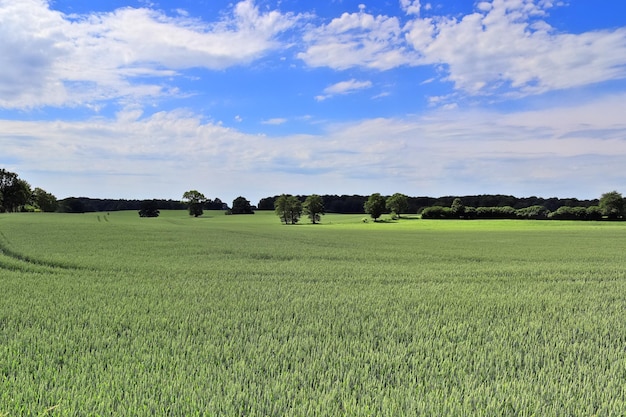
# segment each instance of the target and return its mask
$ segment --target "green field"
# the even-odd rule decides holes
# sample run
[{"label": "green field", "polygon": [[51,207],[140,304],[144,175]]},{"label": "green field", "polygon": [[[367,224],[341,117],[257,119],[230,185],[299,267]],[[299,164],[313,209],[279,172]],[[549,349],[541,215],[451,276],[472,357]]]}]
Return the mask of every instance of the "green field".
[{"label": "green field", "polygon": [[163,212],[159,218],[138,218],[136,211],[81,214],[0,214],[0,416],[196,416],[406,416],[417,415],[492,416],[497,415],[626,416],[626,223],[535,221],[446,221],[406,220],[384,223],[362,223],[362,215],[325,215],[320,225],[284,226],[272,212],[240,217],[209,211],[201,218],[191,218],[184,212]]}]

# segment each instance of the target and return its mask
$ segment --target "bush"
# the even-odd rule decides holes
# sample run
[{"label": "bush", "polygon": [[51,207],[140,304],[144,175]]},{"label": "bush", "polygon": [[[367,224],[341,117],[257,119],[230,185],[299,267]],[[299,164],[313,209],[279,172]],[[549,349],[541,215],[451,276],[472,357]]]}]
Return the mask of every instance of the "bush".
[{"label": "bush", "polygon": [[476,218],[481,219],[513,219],[517,218],[517,214],[515,208],[508,206],[502,207],[478,207],[476,210]]},{"label": "bush", "polygon": [[591,206],[586,209],[586,219],[589,220],[601,220],[602,218],[602,211],[600,207],[598,206]]},{"label": "bush", "polygon": [[556,220],[586,220],[587,216],[587,209],[583,207],[576,207],[562,206],[555,211],[550,214],[550,218]]},{"label": "bush", "polygon": [[540,205],[532,206],[516,210],[516,217],[520,219],[547,219],[549,212],[546,208]]},{"label": "bush", "polygon": [[423,219],[450,219],[454,217],[451,207],[437,206],[431,206],[433,207],[428,207],[423,210],[421,215]]}]

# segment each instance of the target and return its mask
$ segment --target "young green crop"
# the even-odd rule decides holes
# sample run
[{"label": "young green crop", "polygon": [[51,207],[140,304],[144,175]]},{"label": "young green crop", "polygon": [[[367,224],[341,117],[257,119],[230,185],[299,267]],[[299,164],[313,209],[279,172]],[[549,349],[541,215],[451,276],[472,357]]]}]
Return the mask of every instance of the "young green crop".
[{"label": "young green crop", "polygon": [[159,218],[139,218],[135,212],[80,214],[0,214],[0,415],[280,415],[379,416],[416,415],[623,415],[626,410],[623,382],[626,375],[625,270],[626,225],[621,223],[502,221],[443,221],[405,220],[383,223],[361,223],[361,216],[325,215],[322,224],[283,227],[273,212],[244,216],[225,216],[218,211],[196,219],[182,212],[163,212]]}]

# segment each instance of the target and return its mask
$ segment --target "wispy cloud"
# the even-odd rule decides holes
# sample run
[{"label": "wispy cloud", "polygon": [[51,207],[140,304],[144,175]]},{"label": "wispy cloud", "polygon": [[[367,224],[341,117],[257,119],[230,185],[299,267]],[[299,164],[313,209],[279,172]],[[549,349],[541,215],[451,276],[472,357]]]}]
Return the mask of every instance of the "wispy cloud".
[{"label": "wispy cloud", "polygon": [[321,101],[327,99],[336,95],[341,95],[353,93],[359,90],[370,88],[372,85],[371,81],[359,81],[355,79],[351,79],[351,80],[339,82],[329,86],[324,89],[324,94],[316,96],[316,100]]},{"label": "wispy cloud", "polygon": [[285,118],[273,118],[266,120],[262,121],[262,124],[269,125],[279,125],[283,124],[287,122],[287,119]]}]

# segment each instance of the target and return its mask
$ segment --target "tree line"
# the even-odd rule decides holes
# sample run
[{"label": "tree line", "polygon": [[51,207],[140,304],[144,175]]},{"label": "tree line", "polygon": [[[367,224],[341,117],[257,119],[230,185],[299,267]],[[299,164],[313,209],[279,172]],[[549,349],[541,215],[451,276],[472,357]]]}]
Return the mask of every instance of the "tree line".
[{"label": "tree line", "polygon": [[[581,200],[574,198],[543,198],[534,196],[521,198],[510,195],[493,194],[479,195],[430,197],[425,196],[419,197],[406,196],[406,213],[419,213],[426,207],[437,206],[450,207],[456,198],[461,198],[466,206],[477,207],[503,207],[508,206],[518,209],[539,205],[550,211],[556,211],[560,206],[579,207],[586,207],[598,205],[598,200]],[[327,213],[361,214],[365,213],[364,205],[370,196],[356,195],[320,195]],[[257,210],[274,210],[275,202],[279,195],[262,198],[257,205]],[[307,199],[307,195],[295,195],[302,203]]]},{"label": "tree line", "polygon": [[432,197],[413,197],[398,193],[387,197],[377,193],[368,196],[354,195],[294,195],[285,194],[262,198],[256,207],[242,196],[236,198],[230,207],[219,198],[211,199],[196,190],[185,191],[181,200],[163,199],[137,200],[115,199],[99,199],[84,197],[72,197],[59,200],[52,194],[38,187],[33,189],[30,184],[15,173],[0,168],[0,212],[36,211],[77,213],[92,212],[105,212],[125,210],[137,210],[142,217],[158,216],[160,210],[175,210],[188,209],[190,215],[199,216],[206,210],[222,210],[227,214],[253,214],[255,210],[274,210],[284,224],[296,224],[304,214],[313,223],[317,223],[325,213],[367,213],[376,221],[383,214],[391,214],[392,218],[400,218],[402,214],[420,214],[422,218],[439,219],[451,219],[455,218],[472,219],[513,218],[530,219],[598,220],[603,218],[615,220],[624,218],[624,198],[616,191],[605,193],[598,199],[589,200],[532,197],[519,198],[507,194]]},{"label": "tree line", "polygon": [[[565,220],[623,220],[626,213],[626,200],[616,190],[602,195],[597,205],[560,206],[552,212],[544,206],[535,204],[527,207],[517,208],[508,205],[502,206],[466,206],[461,198],[455,197],[449,206],[434,205],[420,209],[417,214],[424,219],[542,219]],[[308,196],[302,201],[302,197],[284,194],[274,198],[274,210],[284,224],[296,224],[304,212],[314,224],[320,220],[320,216],[326,213],[323,196],[315,195]],[[398,220],[405,214],[411,214],[409,197],[401,193],[397,193],[387,197],[383,196],[379,193],[375,193],[367,197],[363,205],[363,212],[368,214],[375,222],[384,214],[390,214],[392,220]]]}]

